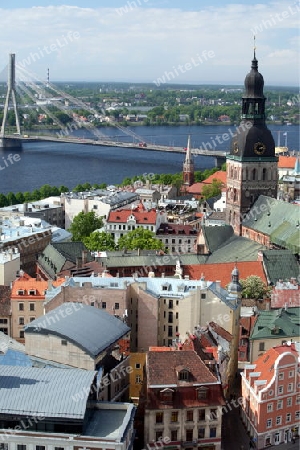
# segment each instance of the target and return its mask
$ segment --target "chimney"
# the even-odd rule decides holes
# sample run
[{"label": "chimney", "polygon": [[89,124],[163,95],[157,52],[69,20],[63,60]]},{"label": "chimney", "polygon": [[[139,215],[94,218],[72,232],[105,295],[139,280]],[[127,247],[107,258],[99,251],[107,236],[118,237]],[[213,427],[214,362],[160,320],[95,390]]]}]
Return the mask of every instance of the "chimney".
[{"label": "chimney", "polygon": [[219,280],[217,280],[215,281],[216,287],[217,292],[220,292],[221,286],[221,281]]},{"label": "chimney", "polygon": [[263,259],[263,253],[260,251],[259,250],[257,257],[257,261],[261,261],[262,263]]},{"label": "chimney", "polygon": [[76,267],[77,269],[82,268],[82,257],[77,257],[76,260]]},{"label": "chimney", "polygon": [[269,298],[267,298],[266,297],[265,302],[266,311],[269,311],[270,309],[271,299]]},{"label": "chimney", "polygon": [[48,286],[47,290],[50,291],[54,288],[53,287],[51,280],[48,280]]},{"label": "chimney", "polygon": [[83,265],[87,263],[87,257],[88,253],[87,250],[83,250],[82,253],[82,263]]}]

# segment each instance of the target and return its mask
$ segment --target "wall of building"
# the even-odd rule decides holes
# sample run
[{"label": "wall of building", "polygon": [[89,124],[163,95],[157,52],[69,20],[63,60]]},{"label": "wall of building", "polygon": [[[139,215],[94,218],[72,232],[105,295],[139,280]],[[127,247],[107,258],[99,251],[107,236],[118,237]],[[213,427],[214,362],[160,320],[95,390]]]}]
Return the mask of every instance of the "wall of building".
[{"label": "wall of building", "polygon": [[13,253],[12,250],[9,252],[2,252],[0,255],[0,285],[9,286],[16,278],[16,276],[20,269],[20,253]]},{"label": "wall of building", "polygon": [[[25,335],[25,347],[28,354],[34,356],[79,368],[90,370],[95,370],[95,362],[93,358],[74,344],[61,338],[61,337],[53,335],[37,333],[27,333]],[[65,346],[62,342],[67,343]]]}]

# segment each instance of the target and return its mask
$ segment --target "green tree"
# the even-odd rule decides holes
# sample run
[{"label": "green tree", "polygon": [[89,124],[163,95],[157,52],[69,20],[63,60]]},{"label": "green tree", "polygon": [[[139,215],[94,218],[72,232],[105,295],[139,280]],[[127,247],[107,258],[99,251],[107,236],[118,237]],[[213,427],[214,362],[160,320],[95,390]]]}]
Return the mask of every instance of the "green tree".
[{"label": "green tree", "polygon": [[113,251],[117,248],[115,244],[114,239],[110,233],[102,232],[98,232],[96,231],[90,234],[91,235],[84,239],[84,243],[87,248],[92,251]]},{"label": "green tree", "polygon": [[14,193],[13,192],[9,192],[6,196],[7,200],[9,205],[14,205],[18,203],[18,201]]},{"label": "green tree", "polygon": [[0,207],[4,207],[9,205],[7,198],[4,194],[1,193],[0,196]]},{"label": "green tree", "polygon": [[220,180],[214,179],[213,179],[212,183],[207,185],[203,186],[202,190],[202,194],[205,199],[206,199],[220,195],[223,184]]},{"label": "green tree", "polygon": [[163,243],[159,239],[155,238],[155,235],[152,231],[139,227],[134,230],[130,231],[119,239],[118,244],[119,249],[124,249],[124,248],[133,250],[136,249],[155,249],[159,250],[164,248]]},{"label": "green tree", "polygon": [[84,241],[84,239],[88,237],[91,233],[97,229],[101,228],[103,225],[102,218],[97,217],[94,211],[86,213],[82,212],[75,216],[69,230],[72,234],[72,241]]},{"label": "green tree", "polygon": [[24,196],[22,192],[19,192],[15,194],[17,201],[18,204],[21,204],[25,202],[25,200]]},{"label": "green tree", "polygon": [[265,297],[270,291],[271,288],[266,285],[262,280],[261,278],[255,275],[251,275],[245,279],[240,279],[240,283],[242,287],[242,296],[248,298],[257,299],[261,299]]},{"label": "green tree", "polygon": [[59,192],[61,193],[65,192],[69,192],[69,190],[66,186],[62,185],[59,187]]}]

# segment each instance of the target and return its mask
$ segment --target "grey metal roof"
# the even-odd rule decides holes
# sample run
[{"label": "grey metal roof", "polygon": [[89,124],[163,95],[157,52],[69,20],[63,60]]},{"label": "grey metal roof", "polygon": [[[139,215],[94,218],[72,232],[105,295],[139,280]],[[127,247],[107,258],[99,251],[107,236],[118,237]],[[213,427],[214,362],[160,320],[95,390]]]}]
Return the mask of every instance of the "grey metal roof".
[{"label": "grey metal roof", "polygon": [[26,416],[27,415],[44,417],[76,419],[83,420],[85,413],[89,390],[92,384],[96,372],[77,369],[42,369],[13,366],[0,366],[0,414],[6,414]]},{"label": "grey metal roof", "polygon": [[120,320],[104,311],[94,307],[76,303],[67,302],[52,311],[28,324],[25,328],[25,333],[42,334],[51,334],[56,335],[73,343],[92,357],[96,357],[97,355],[130,331],[130,328]]},{"label": "grey metal roof", "polygon": [[117,410],[116,404],[113,409],[109,409],[111,403],[101,402],[102,409],[94,410],[88,420],[86,427],[83,431],[82,436],[100,437],[104,439],[112,439],[121,442],[125,435],[128,424],[133,418],[135,411],[134,405],[125,403],[121,404]]}]

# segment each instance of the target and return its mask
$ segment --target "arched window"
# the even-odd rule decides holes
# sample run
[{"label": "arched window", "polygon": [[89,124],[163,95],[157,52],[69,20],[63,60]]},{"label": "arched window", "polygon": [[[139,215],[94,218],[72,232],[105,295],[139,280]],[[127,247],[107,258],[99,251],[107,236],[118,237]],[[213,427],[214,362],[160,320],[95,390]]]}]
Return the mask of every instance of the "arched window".
[{"label": "arched window", "polygon": [[263,168],[262,173],[262,179],[264,182],[267,178],[267,169],[265,168]]},{"label": "arched window", "polygon": [[255,167],[252,171],[252,180],[256,180],[256,170]]}]

